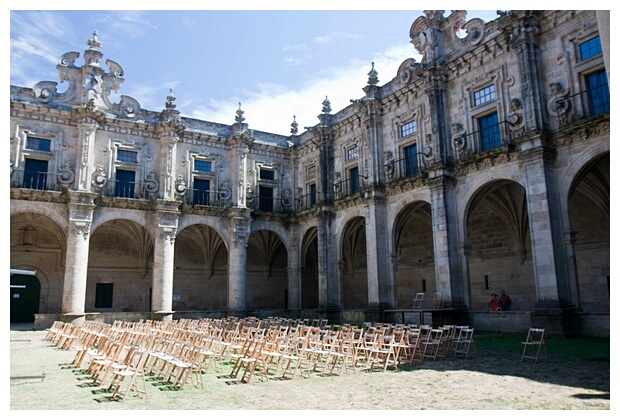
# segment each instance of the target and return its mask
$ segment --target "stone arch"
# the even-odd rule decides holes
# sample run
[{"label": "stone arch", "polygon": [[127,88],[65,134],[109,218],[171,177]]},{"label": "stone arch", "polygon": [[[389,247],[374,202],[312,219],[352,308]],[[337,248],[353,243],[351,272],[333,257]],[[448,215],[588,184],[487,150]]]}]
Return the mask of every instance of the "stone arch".
[{"label": "stone arch", "polygon": [[410,203],[401,210],[394,220],[392,240],[397,263],[395,281],[396,307],[401,308],[411,307],[415,294],[422,292],[430,294],[436,292],[434,245],[433,237],[432,214],[430,203],[423,201],[418,201]]},{"label": "stone arch", "polygon": [[302,269],[301,276],[301,309],[314,309],[319,306],[319,289],[318,272],[319,268],[318,259],[318,227],[312,226],[304,234],[301,245],[301,265]]},{"label": "stone arch", "polygon": [[229,251],[228,245],[221,232],[209,224],[193,223],[185,226],[177,232],[175,243],[173,294],[174,298],[172,309],[176,311],[193,310],[226,310],[227,300],[228,260]]},{"label": "stone arch", "polygon": [[35,270],[41,286],[39,305],[39,313],[57,313],[61,311],[64,276],[64,267],[65,263],[67,234],[63,226],[58,223],[58,219],[53,219],[42,213],[12,212],[10,219],[10,260],[11,268],[18,268]]},{"label": "stone arch", "polygon": [[520,184],[508,179],[499,179],[488,182],[479,188],[467,204],[465,216],[462,220],[465,242],[466,270],[469,275],[470,306],[474,310],[487,310],[491,293],[505,290],[511,296],[514,303],[514,309],[531,310],[536,302],[536,290],[534,277],[526,191]]},{"label": "stone arch", "polygon": [[288,303],[288,248],[280,235],[272,230],[254,230],[248,238],[246,272],[246,306],[248,310],[273,309],[287,309]]},{"label": "stone arch", "polygon": [[606,153],[595,157],[583,164],[580,171],[576,173],[570,185],[566,199],[570,224],[569,231],[575,262],[579,305],[585,311],[610,311],[610,215],[611,211],[610,196],[610,154]]},{"label": "stone arch", "polygon": [[[151,298],[152,276],[155,240],[149,229],[139,222],[144,219],[135,217],[127,218],[112,217],[103,223],[98,223],[96,229],[91,232],[89,242],[89,261],[85,311],[90,312],[96,311],[103,312],[138,312],[151,310]],[[101,307],[97,297],[98,290],[104,289],[112,295],[111,306]]]},{"label": "stone arch", "polygon": [[341,238],[340,246],[342,258],[340,262],[342,291],[341,295],[342,299],[342,304],[344,309],[363,309],[367,307],[368,303],[368,289],[367,266],[366,241],[365,218],[359,215],[350,218],[343,228]]}]

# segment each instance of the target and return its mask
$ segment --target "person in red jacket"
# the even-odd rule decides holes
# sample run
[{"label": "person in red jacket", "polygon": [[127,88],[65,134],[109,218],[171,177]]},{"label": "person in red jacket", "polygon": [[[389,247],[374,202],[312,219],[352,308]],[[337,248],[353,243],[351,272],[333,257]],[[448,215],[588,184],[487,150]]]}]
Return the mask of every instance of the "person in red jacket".
[{"label": "person in red jacket", "polygon": [[511,311],[512,301],[509,295],[506,294],[504,290],[501,291],[501,295],[499,298],[499,302],[501,310],[502,311]]},{"label": "person in red jacket", "polygon": [[499,311],[500,307],[500,304],[497,295],[498,294],[492,293],[490,303],[489,301],[491,311]]}]

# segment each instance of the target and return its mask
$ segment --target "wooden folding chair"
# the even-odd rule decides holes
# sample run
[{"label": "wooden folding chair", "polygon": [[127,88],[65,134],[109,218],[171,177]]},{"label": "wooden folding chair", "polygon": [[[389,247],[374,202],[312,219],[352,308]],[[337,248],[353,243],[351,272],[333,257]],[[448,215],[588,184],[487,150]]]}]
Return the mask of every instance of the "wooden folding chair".
[{"label": "wooden folding chair", "polygon": [[442,339],[444,330],[441,328],[431,328],[428,335],[422,344],[423,350],[423,358],[431,358],[434,360],[436,360],[443,342]]},{"label": "wooden folding chair", "polygon": [[[544,336],[545,334],[545,328],[533,328],[529,327],[528,334],[525,342],[521,342],[524,346],[522,357],[522,361],[526,359],[532,359],[537,363],[540,357],[541,358],[547,359],[547,352],[545,340]],[[545,354],[541,356],[541,350]]]},{"label": "wooden folding chair", "polygon": [[475,352],[475,347],[473,335],[474,335],[474,329],[465,327],[458,329],[459,333],[453,344],[454,350],[454,356],[462,355],[466,358],[468,358],[470,351],[473,353]]},{"label": "wooden folding chair", "polygon": [[424,301],[424,295],[426,295],[422,292],[423,293],[416,293],[416,295],[413,301],[413,305],[412,309],[421,309]]},{"label": "wooden folding chair", "polygon": [[[143,394],[146,398],[148,395],[146,385],[144,366],[147,356],[147,352],[141,349],[134,350],[132,353],[132,359],[129,366],[114,370],[112,382],[108,389],[113,390],[112,398],[114,398],[118,395],[125,378],[129,377],[130,381],[122,397],[123,402],[131,390],[134,390],[138,395]],[[140,388],[140,382],[142,386]]]}]

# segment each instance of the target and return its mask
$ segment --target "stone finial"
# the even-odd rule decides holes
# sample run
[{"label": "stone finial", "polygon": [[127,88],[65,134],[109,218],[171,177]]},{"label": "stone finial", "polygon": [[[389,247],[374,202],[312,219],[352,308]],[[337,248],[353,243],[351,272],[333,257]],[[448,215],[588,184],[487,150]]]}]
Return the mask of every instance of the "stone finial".
[{"label": "stone finial", "polygon": [[372,62],[372,68],[370,72],[367,74],[369,75],[368,84],[371,86],[375,86],[378,84],[379,80],[377,76],[378,76],[378,72],[375,70],[374,66],[374,62]]},{"label": "stone finial", "polygon": [[98,39],[98,31],[94,29],[93,36],[93,37],[87,40],[87,45],[89,45],[90,49],[97,50],[99,50],[101,46],[101,42]]},{"label": "stone finial", "polygon": [[298,134],[298,124],[296,121],[296,117],[294,114],[293,121],[291,124],[291,134],[295,135]]},{"label": "stone finial", "polygon": [[175,101],[176,99],[172,92],[172,88],[170,88],[170,92],[168,96],[167,95],[167,100],[165,106],[167,110],[174,110],[176,107]]},{"label": "stone finial", "polygon": [[322,113],[327,114],[329,114],[332,110],[330,100],[329,102],[327,95],[326,97],[322,104],[323,106]]},{"label": "stone finial", "polygon": [[237,111],[236,112],[235,122],[238,123],[242,123],[245,119],[243,116],[244,112],[241,108],[241,104],[239,101],[239,107]]}]

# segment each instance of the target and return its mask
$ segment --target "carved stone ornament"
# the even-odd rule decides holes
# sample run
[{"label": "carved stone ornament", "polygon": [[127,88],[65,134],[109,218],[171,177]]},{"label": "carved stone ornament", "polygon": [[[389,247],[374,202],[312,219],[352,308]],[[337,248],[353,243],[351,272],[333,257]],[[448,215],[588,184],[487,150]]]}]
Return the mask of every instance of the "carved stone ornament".
[{"label": "carved stone ornament", "polygon": [[178,175],[175,182],[175,194],[178,196],[183,196],[187,191],[187,187],[182,175]]},{"label": "carved stone ornament", "polygon": [[159,183],[157,179],[156,178],[156,174],[154,173],[149,173],[149,174],[146,179],[145,178],[144,185],[145,195],[149,197],[153,197],[157,192],[159,189]]},{"label": "carved stone ornament", "polygon": [[227,202],[231,197],[231,190],[227,181],[225,181],[220,184],[219,189],[220,198],[223,202]]},{"label": "carved stone ornament", "polygon": [[97,168],[93,174],[91,183],[94,188],[98,189],[103,188],[106,184],[108,179],[107,174],[104,169],[101,165],[98,165]]},{"label": "carved stone ornament", "polygon": [[71,110],[71,120],[76,121],[87,119],[91,119],[97,121],[100,125],[104,123],[105,112],[97,110],[97,108],[94,102],[94,99],[90,99],[87,104],[78,105],[74,106]]},{"label": "carved stone ornament", "polygon": [[563,89],[561,83],[557,82],[554,82],[549,84],[551,92],[550,98],[547,104],[547,108],[550,114],[551,115],[561,120],[565,120],[572,107],[572,102],[568,97],[570,93],[570,89]]},{"label": "carved stone ornament", "polygon": [[68,185],[74,181],[75,177],[75,173],[71,166],[70,162],[65,162],[59,170],[58,175],[58,181],[63,185]]}]

